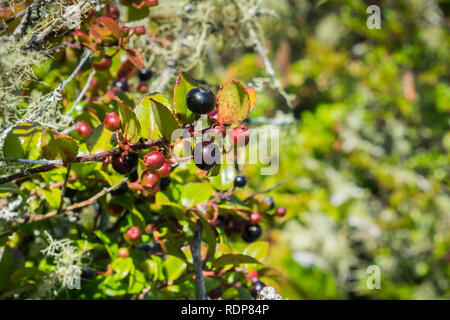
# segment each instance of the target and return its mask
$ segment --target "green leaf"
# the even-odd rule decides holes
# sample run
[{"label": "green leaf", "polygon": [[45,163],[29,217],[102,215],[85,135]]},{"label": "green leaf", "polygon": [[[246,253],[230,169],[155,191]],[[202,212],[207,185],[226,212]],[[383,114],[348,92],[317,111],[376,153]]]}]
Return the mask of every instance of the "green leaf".
[{"label": "green leaf", "polygon": [[39,141],[43,132],[43,128],[39,125],[31,123],[24,123],[17,126],[11,131],[8,134],[5,139],[3,147],[3,154],[5,158],[18,158],[22,159],[35,160],[39,158],[41,153],[39,146]]},{"label": "green leaf", "polygon": [[120,280],[125,278],[133,271],[134,267],[133,260],[129,257],[125,258],[117,258],[112,261],[111,266],[115,274],[115,276],[114,274],[115,279]]},{"label": "green leaf", "polygon": [[134,110],[141,127],[141,134],[142,138],[155,140],[161,138],[162,136],[161,132],[157,126],[156,123],[152,108],[152,104],[153,102],[149,99],[154,95],[150,95],[145,97],[139,101]]},{"label": "green leaf", "polygon": [[184,208],[189,208],[204,201],[206,201],[210,199],[213,193],[213,190],[210,184],[206,183],[192,183],[187,185],[182,189],[181,198],[181,203]]},{"label": "green leaf", "polygon": [[140,138],[141,128],[138,120],[133,110],[121,100],[117,100],[118,104],[118,109],[119,117],[121,121],[123,135],[127,142],[132,143],[137,143]]},{"label": "green leaf", "polygon": [[184,124],[190,124],[194,122],[195,118],[195,114],[190,111],[187,107],[186,102],[186,97],[188,92],[193,89],[199,87],[199,84],[195,80],[185,73],[180,71],[174,88],[173,103],[176,111],[179,116],[180,114],[181,122]]},{"label": "green leaf", "polygon": [[53,129],[47,129],[42,133],[41,142],[41,146],[43,155],[45,159],[52,160],[58,159],[62,160],[64,164],[72,163],[76,158],[78,151],[79,146],[76,141],[72,137],[65,135],[60,135],[56,133]]},{"label": "green leaf", "polygon": [[203,234],[205,240],[208,246],[208,257],[214,257],[217,243],[215,234],[211,226],[208,222],[206,218],[203,214],[199,214],[199,218],[202,224]]},{"label": "green leaf", "polygon": [[93,129],[86,142],[87,147],[90,153],[90,154],[94,154],[102,152],[109,150],[114,146],[115,137],[115,133],[105,128],[103,124]]},{"label": "green leaf", "polygon": [[127,13],[127,22],[130,22],[139,20],[143,19],[147,17],[149,13],[149,9],[148,7],[144,7],[140,9],[135,8],[132,6],[128,6],[126,7]]},{"label": "green leaf", "polygon": [[178,278],[183,274],[187,267],[186,263],[182,260],[174,256],[169,256],[164,262],[163,267],[166,277],[167,280],[170,281],[176,280]]},{"label": "green leaf", "polygon": [[234,165],[221,165],[221,170],[219,174],[213,177],[209,178],[210,181],[214,188],[218,190],[228,190],[232,188],[234,184],[234,180],[236,176],[236,171],[235,173]]},{"label": "green leaf", "polygon": [[129,283],[128,294],[140,294],[143,289],[144,289],[146,284],[146,280],[144,274],[140,271],[137,269],[133,269],[133,271],[131,275],[130,274]]},{"label": "green leaf", "polygon": [[107,235],[107,234],[100,230],[96,230],[95,232],[94,230],[95,235],[101,240],[105,247],[111,259],[113,259],[117,257],[118,245],[115,241],[112,240],[110,236]]},{"label": "green leaf", "polygon": [[134,209],[131,212],[131,218],[133,222],[133,225],[138,226],[141,231],[145,229],[146,223],[145,225],[145,220],[141,213],[138,210]]},{"label": "green leaf", "polygon": [[248,115],[250,111],[251,105],[250,98],[248,93],[243,84],[236,80],[232,80],[225,84],[218,90],[216,98],[217,102],[218,116],[220,122],[227,124],[237,124],[242,122]]},{"label": "green leaf", "polygon": [[246,255],[240,254],[227,254],[215,260],[212,264],[212,268],[215,269],[225,266],[230,265],[237,266],[241,264],[260,264],[260,262],[254,258]]},{"label": "green leaf", "polygon": [[250,244],[244,249],[243,254],[250,256],[260,261],[267,255],[269,248],[269,246],[267,242],[262,241],[258,241]]},{"label": "green leaf", "polygon": [[176,117],[170,109],[161,103],[154,99],[150,98],[152,102],[151,107],[152,105],[152,110],[157,126],[165,139],[171,142],[173,132],[181,127]]},{"label": "green leaf", "polygon": [[58,189],[52,189],[48,190],[42,189],[41,191],[49,205],[53,208],[55,209],[59,208],[61,197],[61,191]]},{"label": "green leaf", "polygon": [[0,194],[3,193],[20,193],[20,191],[18,187],[15,183],[11,182],[5,182],[7,183],[0,184]]}]

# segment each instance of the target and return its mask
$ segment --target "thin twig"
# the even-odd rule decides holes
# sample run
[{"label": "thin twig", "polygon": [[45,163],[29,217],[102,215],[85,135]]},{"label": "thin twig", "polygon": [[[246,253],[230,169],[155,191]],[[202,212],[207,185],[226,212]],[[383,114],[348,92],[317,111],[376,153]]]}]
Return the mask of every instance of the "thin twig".
[{"label": "thin twig", "polygon": [[93,78],[96,72],[94,69],[89,75],[87,80],[82,90],[78,96],[77,97],[74,103],[68,113],[69,115],[73,112],[76,107],[81,101],[89,88]]},{"label": "thin twig", "polygon": [[202,228],[202,224],[199,217],[196,223],[193,239],[191,245],[191,250],[193,259],[195,276],[195,280],[197,288],[197,292],[196,297],[199,300],[206,300],[206,292],[203,274],[203,262],[201,256],[201,244]]},{"label": "thin twig", "polygon": [[[72,205],[63,210],[61,213],[67,213],[80,208],[90,205],[98,199],[112,191],[128,180],[128,178],[126,178],[122,180],[122,181],[115,185],[111,187],[107,188],[105,188],[101,191],[95,195],[88,199]],[[29,214],[24,216],[26,216],[30,217],[29,222],[39,221],[53,217],[60,214],[58,211],[53,211],[43,215]]]},{"label": "thin twig", "polygon": [[60,160],[30,160],[26,159],[10,158],[0,158],[0,162],[16,162],[32,164],[46,165],[55,164],[62,164],[62,161]]},{"label": "thin twig", "polygon": [[[64,165],[48,164],[25,171],[27,172],[13,174],[5,177],[0,177],[0,184],[29,176],[33,174],[45,172],[49,171],[59,166],[59,167]],[[71,163],[90,162],[98,162],[102,161],[108,157],[122,152],[122,148],[116,148],[111,150],[91,155],[79,156]],[[129,145],[129,148],[134,151],[151,148],[152,147],[163,143],[163,139],[159,139],[155,140],[151,140],[144,143],[138,143],[133,145]]]},{"label": "thin twig", "polygon": [[286,183],[287,182],[283,181],[267,189],[260,191],[254,193],[245,199],[244,200],[243,202],[246,202],[250,200],[254,197],[259,194],[262,194],[267,193],[277,188]]},{"label": "thin twig", "polygon": [[67,187],[67,183],[69,179],[71,167],[71,165],[70,164],[67,168],[66,176],[65,177],[61,192],[60,204],[58,210],[57,209],[57,214],[61,213],[63,207],[64,199],[65,192]]}]

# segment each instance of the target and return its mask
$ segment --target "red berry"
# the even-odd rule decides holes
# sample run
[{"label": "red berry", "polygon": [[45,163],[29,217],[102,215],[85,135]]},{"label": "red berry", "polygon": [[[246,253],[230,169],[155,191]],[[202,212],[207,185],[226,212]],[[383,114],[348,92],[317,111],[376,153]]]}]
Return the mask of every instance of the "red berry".
[{"label": "red berry", "polygon": [[136,26],[134,29],[134,33],[137,35],[141,35],[145,34],[146,30],[144,26]]},{"label": "red berry", "polygon": [[90,87],[94,90],[98,89],[99,85],[98,80],[96,79],[92,79],[91,84],[90,82]]},{"label": "red berry", "polygon": [[115,112],[110,112],[112,113],[106,113],[105,119],[104,120],[104,124],[105,128],[111,131],[115,131],[121,128],[121,122],[118,116]]},{"label": "red berry", "polygon": [[141,232],[139,228],[136,226],[131,226],[126,232],[124,236],[126,240],[133,243],[139,240],[141,236]]},{"label": "red berry", "polygon": [[118,8],[115,6],[109,6],[109,13],[116,14],[118,15],[120,13]]},{"label": "red berry", "polygon": [[285,207],[283,207],[279,206],[281,207],[277,207],[275,211],[275,215],[279,217],[281,217],[285,216],[286,212],[287,211]]},{"label": "red berry", "polygon": [[147,234],[151,234],[153,230],[154,226],[151,224],[150,224],[145,227],[145,231]]},{"label": "red berry", "polygon": [[248,144],[250,137],[250,130],[244,125],[239,125],[231,130],[229,134],[229,136],[232,142],[233,143],[239,147],[245,146]]},{"label": "red berry", "polygon": [[170,175],[171,167],[170,163],[167,161],[165,161],[163,165],[158,169],[155,171],[162,177],[168,177]]},{"label": "red berry", "polygon": [[213,127],[214,134],[217,136],[222,135],[222,137],[225,137],[226,135],[226,129],[225,125],[221,124],[218,124]]},{"label": "red berry", "polygon": [[160,183],[161,179],[159,174],[150,169],[147,169],[142,172],[141,177],[141,183],[144,188],[151,193],[155,193],[159,191]]},{"label": "red berry", "polygon": [[139,92],[144,94],[148,92],[149,89],[148,86],[142,83],[141,82],[138,86],[138,90]]},{"label": "red berry", "polygon": [[124,152],[120,153],[122,154],[117,154],[112,156],[112,165],[113,167],[118,173],[123,174],[128,174],[135,170],[136,167],[138,163],[138,157],[136,153]]},{"label": "red berry", "polygon": [[110,68],[112,64],[112,59],[109,57],[105,57],[100,61],[94,61],[92,64],[95,69],[101,70],[105,70]]},{"label": "red berry", "polygon": [[129,256],[129,252],[128,248],[120,248],[118,251],[118,257],[123,258],[127,258]]},{"label": "red berry", "polygon": [[165,158],[164,157],[161,153],[157,151],[153,151],[145,155],[144,158],[143,162],[145,166],[151,169],[157,169],[162,167],[165,162]]},{"label": "red berry", "polygon": [[130,27],[126,26],[122,26],[120,30],[121,32],[121,36],[124,37],[128,35],[131,29]]},{"label": "red berry", "polygon": [[250,215],[250,223],[252,224],[256,224],[261,220],[262,216],[259,212],[252,212]]},{"label": "red berry", "polygon": [[81,121],[77,122],[77,131],[80,136],[85,139],[87,139],[92,129],[89,124],[88,124],[84,121]]},{"label": "red berry", "polygon": [[109,203],[108,206],[108,210],[112,216],[118,217],[118,216],[122,215],[122,214],[125,210],[125,208],[120,205],[113,203]]}]

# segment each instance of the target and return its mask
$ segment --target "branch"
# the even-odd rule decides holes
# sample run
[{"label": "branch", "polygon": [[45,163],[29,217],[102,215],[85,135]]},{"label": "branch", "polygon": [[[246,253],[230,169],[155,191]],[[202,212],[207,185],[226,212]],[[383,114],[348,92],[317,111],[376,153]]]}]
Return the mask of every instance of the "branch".
[{"label": "branch", "polygon": [[[128,178],[124,178],[122,181],[115,185],[111,187],[107,188],[105,188],[101,191],[95,195],[88,199],[78,203],[69,206],[60,213],[64,214],[67,213],[76,209],[84,207],[90,205],[95,201],[108,193],[112,191],[128,180]],[[43,215],[37,215],[33,213],[24,216],[26,217],[30,217],[29,222],[39,221],[53,217],[59,215],[58,211],[53,211]]]},{"label": "branch", "polygon": [[191,250],[193,259],[195,275],[195,280],[197,288],[197,294],[196,296],[198,300],[206,300],[206,292],[204,280],[202,267],[203,263],[201,256],[201,245],[202,227],[202,223],[198,217],[195,228],[194,235],[191,245]]},{"label": "branch", "polygon": [[[28,170],[23,173],[18,173],[8,176],[0,178],[0,184],[29,176],[36,173],[40,173],[49,171],[59,166],[63,166],[65,165],[48,164]],[[71,163],[91,162],[93,161],[98,162],[102,161],[108,157],[122,152],[122,148],[117,148],[104,152],[91,155],[79,156]],[[128,146],[134,151],[151,148],[152,147],[163,143],[163,139],[156,139],[158,140],[153,140],[143,143],[139,143]]]},{"label": "branch", "polygon": [[250,25],[248,29],[251,40],[255,49],[262,59],[265,67],[266,72],[272,80],[273,85],[284,99],[286,103],[291,109],[294,107],[292,103],[292,99],[284,90],[279,80],[276,76],[272,64],[265,51],[260,41],[254,28]]},{"label": "branch", "polygon": [[26,159],[10,158],[0,158],[0,162],[16,162],[32,164],[48,165],[53,164],[62,164],[62,161],[60,160],[30,160]]},{"label": "branch", "polygon": [[71,166],[70,164],[67,168],[67,170],[63,185],[62,187],[60,201],[60,205],[57,211],[57,214],[61,213],[62,209],[63,209],[64,197],[66,191],[67,185],[68,180],[69,180]]},{"label": "branch", "polygon": [[66,86],[70,83],[91,55],[92,51],[89,49],[87,49],[85,54],[83,58],[82,58],[77,66],[69,77],[59,86],[58,86],[46,100],[42,107],[30,116],[24,119],[20,120],[8,128],[4,130],[0,137],[0,142],[4,141],[9,132],[13,130],[17,126],[23,123],[32,122],[42,115],[48,106],[52,103],[61,100],[62,96],[62,92]]},{"label": "branch", "polygon": [[283,181],[267,189],[260,191],[254,193],[245,199],[244,200],[243,202],[246,202],[250,200],[256,196],[256,195],[261,194],[267,193],[271,191],[276,188],[277,188],[286,183],[287,182]]},{"label": "branch", "polygon": [[68,113],[69,115],[73,112],[76,107],[80,102],[89,88],[92,80],[96,72],[94,69],[89,75],[84,87],[83,88],[79,95],[77,97],[74,103]]}]

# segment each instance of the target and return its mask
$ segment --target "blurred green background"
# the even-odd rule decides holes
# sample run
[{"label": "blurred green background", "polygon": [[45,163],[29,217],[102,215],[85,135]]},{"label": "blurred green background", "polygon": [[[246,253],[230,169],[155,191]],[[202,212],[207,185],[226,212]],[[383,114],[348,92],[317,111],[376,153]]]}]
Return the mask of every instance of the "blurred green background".
[{"label": "blurred green background", "polygon": [[[265,236],[272,245],[266,262],[278,272],[278,281],[262,277],[263,281],[276,287],[283,297],[291,299],[370,298],[393,299],[419,299],[450,298],[450,231],[449,164],[450,135],[449,126],[450,99],[449,70],[449,1],[290,1],[264,1],[266,7],[276,10],[274,17],[262,18],[265,37],[264,45],[282,83],[288,93],[294,95],[293,108],[289,108],[276,90],[265,89],[258,92],[258,104],[251,116],[266,123],[251,125],[280,128],[280,169],[276,175],[261,177],[259,165],[247,165],[245,169],[251,187],[258,190],[270,187],[281,181],[287,182],[268,194],[275,198],[276,204],[287,206],[288,214],[284,220],[275,220],[276,228],[265,225]],[[228,77],[248,81],[257,77],[266,76],[261,58],[256,53],[245,53],[243,57],[230,63],[226,69]],[[377,4],[381,10],[381,29],[369,29],[366,25],[368,4]],[[379,266],[381,273],[381,289],[367,289],[369,265]],[[287,124],[277,126],[272,119],[283,119]]]}]

